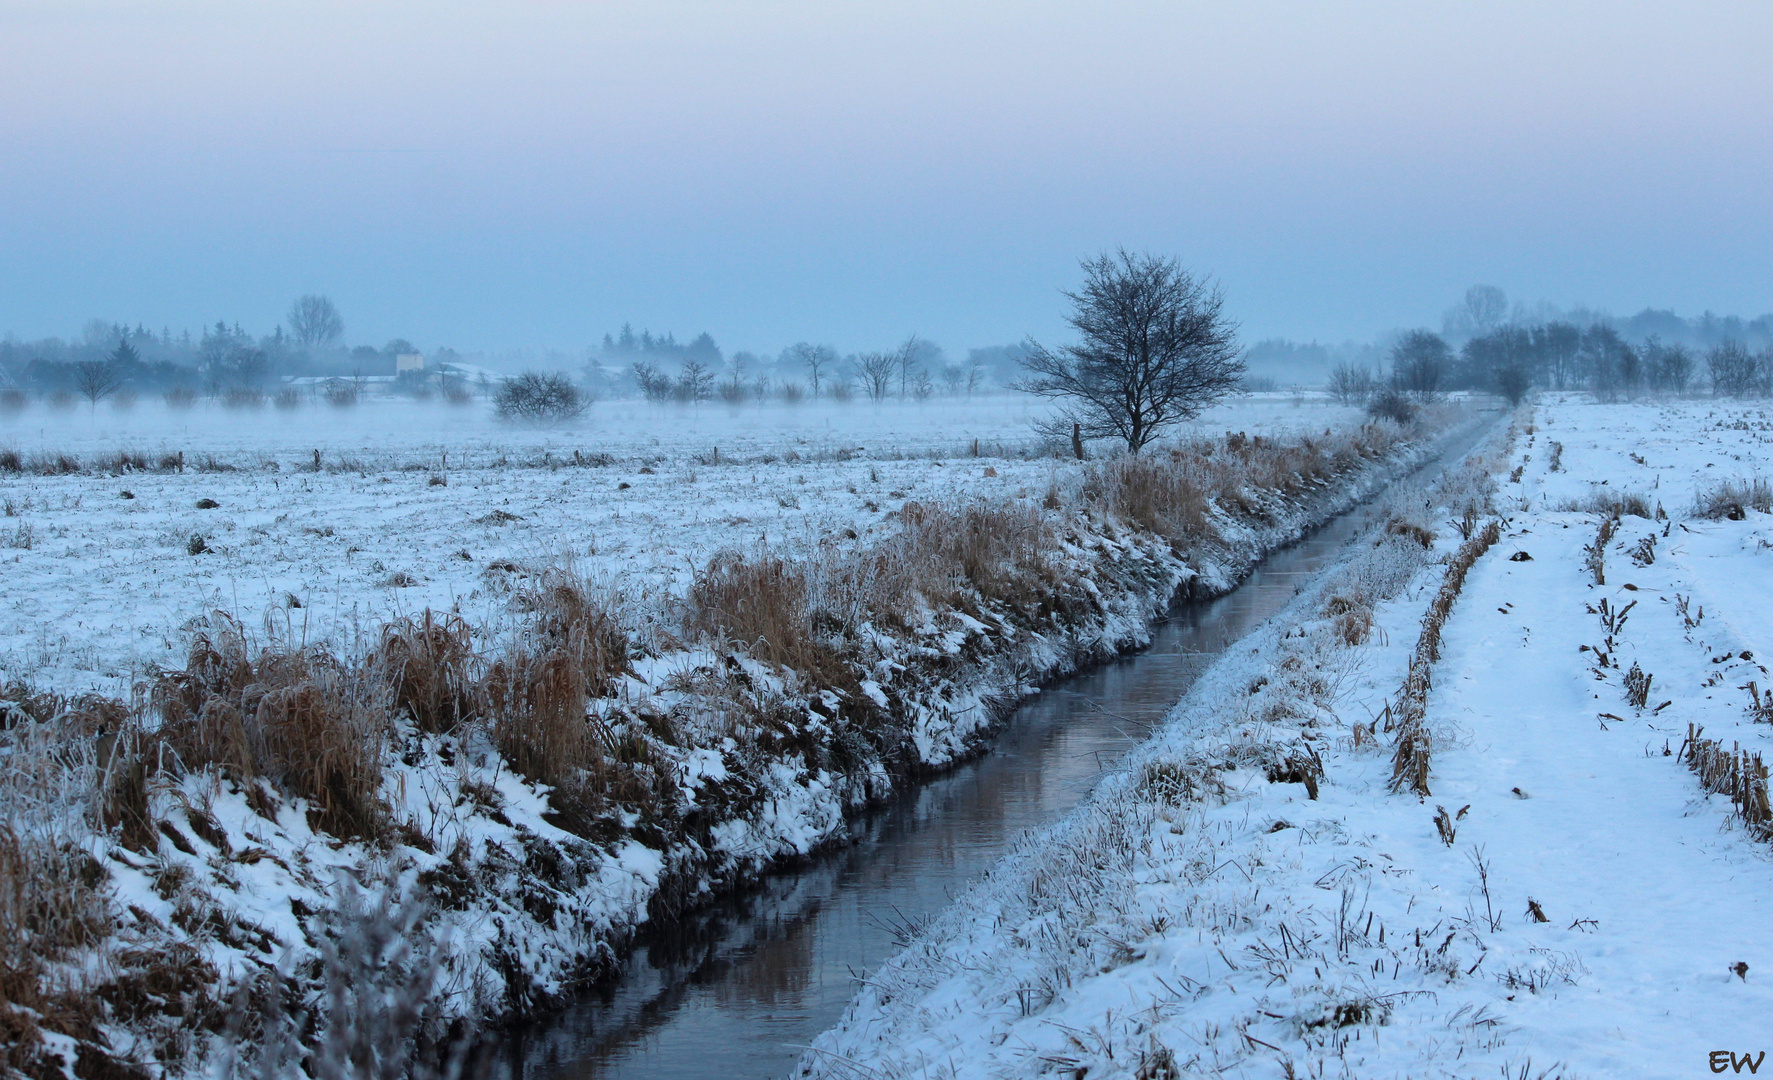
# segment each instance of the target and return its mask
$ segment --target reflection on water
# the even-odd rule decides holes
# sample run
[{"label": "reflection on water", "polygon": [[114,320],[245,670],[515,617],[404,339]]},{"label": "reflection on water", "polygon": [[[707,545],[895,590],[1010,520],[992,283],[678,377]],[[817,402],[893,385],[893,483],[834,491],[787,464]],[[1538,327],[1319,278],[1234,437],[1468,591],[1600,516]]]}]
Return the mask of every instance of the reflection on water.
[{"label": "reflection on water", "polygon": [[629,958],[620,979],[559,1017],[515,1035],[508,1060],[513,1074],[531,1080],[716,1076],[728,1080],[784,1076],[813,1037],[839,1020],[859,977],[893,955],[903,930],[939,910],[990,867],[1022,832],[1050,821],[1083,799],[1102,772],[1158,723],[1214,656],[1284,605],[1304,578],[1323,568],[1376,511],[1363,507],[1334,521],[1305,540],[1272,556],[1234,592],[1213,602],[1180,607],[1158,628],[1149,649],[1065,681],[1021,705],[986,756],[904,793],[897,802],[851,823],[852,844],[725,900],[681,925],[642,941]]}]

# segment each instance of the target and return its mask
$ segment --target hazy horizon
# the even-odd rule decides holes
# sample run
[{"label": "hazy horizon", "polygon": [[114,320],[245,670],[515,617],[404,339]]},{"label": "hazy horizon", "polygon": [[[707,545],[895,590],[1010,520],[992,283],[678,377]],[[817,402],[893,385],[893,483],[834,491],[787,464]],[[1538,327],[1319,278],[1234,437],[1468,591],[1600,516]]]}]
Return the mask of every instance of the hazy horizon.
[{"label": "hazy horizon", "polygon": [[1077,259],[1118,245],[1164,252],[1221,281],[1246,338],[1367,339],[1401,325],[1433,325],[1472,282],[1496,283],[1515,297],[1631,313],[1648,306],[1757,315],[1773,308],[1767,175],[1773,9],[1718,3],[1680,7],[1509,4],[1468,11],[1394,4],[1194,6],[654,4],[480,6],[93,2],[0,4],[10,62],[0,70],[0,127],[12,155],[0,178],[0,333],[72,336],[89,317],[193,329],[220,318],[268,331],[300,293],[323,292],[339,303],[354,342],[406,337],[426,347],[582,349],[625,322],[683,338],[708,329],[729,351],[811,340],[885,344],[915,332],[955,349],[1061,334],[1061,289],[1077,282]]}]

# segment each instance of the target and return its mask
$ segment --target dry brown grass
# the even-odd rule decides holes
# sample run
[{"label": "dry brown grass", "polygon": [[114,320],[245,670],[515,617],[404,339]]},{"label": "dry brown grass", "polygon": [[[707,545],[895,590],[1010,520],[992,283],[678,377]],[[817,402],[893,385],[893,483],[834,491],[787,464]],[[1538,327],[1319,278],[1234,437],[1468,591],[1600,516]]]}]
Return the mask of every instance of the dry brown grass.
[{"label": "dry brown grass", "polygon": [[1018,504],[994,504],[982,502],[962,505],[926,505],[922,514],[906,521],[902,539],[906,548],[906,565],[922,570],[926,581],[936,583],[936,594],[925,596],[929,601],[950,602],[960,599],[959,593],[969,590],[988,601],[1000,601],[1018,605],[1036,603],[1059,583],[1054,557],[1058,547],[1052,527],[1039,509]]},{"label": "dry brown grass", "polygon": [[48,1075],[49,1059],[42,1052],[41,1033],[50,1032],[91,1044],[99,1039],[97,1003],[84,998],[66,975],[56,973],[56,965],[110,933],[111,914],[98,888],[105,871],[90,854],[65,841],[58,844],[45,837],[22,832],[9,823],[0,823],[0,1073],[7,1075]]},{"label": "dry brown grass", "polygon": [[449,732],[479,715],[480,660],[473,650],[469,626],[457,615],[436,616],[427,608],[418,619],[406,618],[384,627],[372,660],[392,690],[394,707],[405,709],[420,729],[435,733]]},{"label": "dry brown grass", "polygon": [[1389,730],[1396,730],[1390,787],[1395,792],[1407,789],[1423,798],[1430,794],[1429,780],[1433,741],[1426,722],[1426,699],[1432,684],[1432,664],[1439,659],[1442,630],[1473,564],[1500,539],[1500,523],[1492,520],[1476,535],[1464,542],[1450,561],[1444,579],[1423,620],[1422,629],[1403,684],[1392,709]]},{"label": "dry brown grass", "polygon": [[377,834],[385,817],[379,797],[389,701],[382,682],[362,667],[350,668],[321,649],[251,648],[236,620],[217,614],[193,634],[186,671],[162,674],[150,688],[150,704],[158,719],[156,738],[167,743],[188,771],[215,764],[251,790],[261,778],[314,805],[317,826],[342,838]]},{"label": "dry brown grass", "polygon": [[582,833],[605,802],[607,732],[587,715],[588,699],[608,692],[615,679],[628,670],[628,638],[610,611],[592,599],[584,584],[566,570],[551,572],[534,588],[519,594],[517,603],[534,617],[519,641],[492,664],[482,684],[494,742],[518,773],[556,788],[551,803],[571,828]]},{"label": "dry brown grass", "polygon": [[1364,597],[1337,594],[1328,598],[1324,605],[1324,614],[1333,620],[1333,628],[1336,638],[1344,644],[1351,647],[1363,644],[1369,639],[1373,625],[1373,607]]},{"label": "dry brown grass", "polygon": [[1747,480],[1727,480],[1696,492],[1694,512],[1696,516],[1711,520],[1743,520],[1749,510],[1765,513],[1773,513],[1773,486],[1763,479],[1755,478]]},{"label": "dry brown grass", "polygon": [[1726,795],[1731,800],[1737,814],[1757,839],[1773,839],[1773,805],[1769,799],[1768,779],[1769,771],[1758,752],[1750,753],[1734,743],[1728,751],[1717,741],[1701,737],[1703,728],[1689,723],[1687,736],[1682,745],[1679,757],[1698,777],[1705,790]]},{"label": "dry brown grass", "polygon": [[1154,455],[1124,457],[1099,466],[1085,485],[1099,492],[1099,502],[1106,511],[1142,529],[1173,540],[1202,535],[1208,530],[1211,506],[1195,470],[1186,467],[1187,455],[1177,450],[1165,462]]},{"label": "dry brown grass", "polygon": [[691,633],[727,639],[758,659],[811,676],[827,673],[836,663],[835,649],[817,635],[812,624],[811,587],[805,567],[766,553],[748,558],[733,551],[717,555],[691,585],[684,627]]}]

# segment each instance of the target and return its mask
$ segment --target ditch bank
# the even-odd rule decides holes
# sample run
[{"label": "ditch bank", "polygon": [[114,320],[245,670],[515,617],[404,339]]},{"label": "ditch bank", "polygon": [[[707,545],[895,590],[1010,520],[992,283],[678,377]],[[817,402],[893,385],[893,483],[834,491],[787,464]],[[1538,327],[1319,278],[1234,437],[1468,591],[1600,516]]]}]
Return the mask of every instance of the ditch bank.
[{"label": "ditch bank", "polygon": [[[487,649],[458,624],[431,618],[385,629],[374,655],[358,662],[254,647],[224,618],[193,624],[192,663],[121,704],[8,693],[7,749],[35,790],[41,829],[19,831],[8,873],[52,896],[56,925],[27,916],[46,899],[21,893],[9,929],[5,1002],[19,1066],[188,1062],[262,1000],[228,1005],[236,989],[278,985],[315,1039],[372,1031],[409,1037],[459,1019],[511,1020],[555,1010],[617,968],[636,926],[672,920],[718,895],[848,838],[848,819],[926,776],[976,756],[1014,704],[1046,682],[1144,644],[1173,598],[1223,595],[1261,559],[1433,455],[1429,438],[1375,425],[1287,445],[1235,435],[1157,455],[1077,468],[1040,498],[995,505],[903,505],[899,536],[871,548],[793,562],[762,551],[721,557],[699,577],[662,648],[637,649],[623,621],[563,572],[543,572],[513,587],[512,603],[535,616],[522,638]],[[412,930],[396,955],[354,956],[345,946],[393,909],[409,913]],[[345,978],[367,997],[347,1016],[321,1002]]]}]

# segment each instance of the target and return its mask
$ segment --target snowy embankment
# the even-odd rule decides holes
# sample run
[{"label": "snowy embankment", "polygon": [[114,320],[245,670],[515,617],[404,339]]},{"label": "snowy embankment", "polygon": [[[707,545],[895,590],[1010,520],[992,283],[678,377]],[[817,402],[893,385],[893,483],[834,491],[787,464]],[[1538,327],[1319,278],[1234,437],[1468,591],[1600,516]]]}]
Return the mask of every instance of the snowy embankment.
[{"label": "snowy embankment", "polygon": [[[1761,648],[1773,646],[1764,561],[1773,557],[1773,496],[1751,482],[1773,469],[1760,411],[1708,404],[1599,405],[1572,399],[1543,403],[1483,467],[1440,491],[1435,512],[1400,505],[1395,524],[1303,592],[1294,606],[1205,674],[1160,733],[1071,818],[1027,843],[889,964],[868,976],[850,1014],[806,1055],[802,1076],[1179,1076],[1696,1076],[1762,1062],[1773,949],[1759,929],[1773,913],[1764,770],[1757,759],[1769,740]],[[1497,519],[1497,542],[1474,556],[1426,666],[1421,727],[1427,794],[1416,794],[1397,745],[1412,688],[1406,677],[1459,539],[1449,517],[1475,535]],[[1724,751],[1706,760],[1683,743],[1699,728]],[[1424,526],[1438,534],[1426,553],[1408,537]],[[1374,604],[1371,634],[1359,634],[1365,604]]]},{"label": "snowy embankment", "polygon": [[846,814],[888,794],[906,777],[972,754],[1009,705],[1041,680],[1146,640],[1150,621],[1184,584],[1206,595],[1226,589],[1260,557],[1419,461],[1430,444],[1373,426],[1278,441],[1235,435],[1124,463],[1039,463],[1047,482],[980,499],[960,483],[900,502],[891,518],[838,541],[717,555],[667,605],[606,607],[579,576],[539,561],[503,567],[480,601],[506,618],[492,633],[455,614],[399,620],[348,639],[357,654],[250,634],[228,615],[203,616],[184,627],[189,654],[182,669],[148,671],[129,702],[10,686],[5,749],[15,764],[4,795],[18,843],[0,854],[14,912],[56,910],[55,932],[20,916],[4,945],[16,979],[3,988],[27,1061],[36,1035],[66,1059],[84,1053],[166,1063],[188,1060],[227,1015],[220,998],[274,967],[304,1001],[327,979],[327,943],[351,927],[350,883],[430,907],[413,963],[377,975],[399,985],[423,970],[437,1017],[510,1018],[553,1006],[604,969],[633,927],[841,837]]}]

